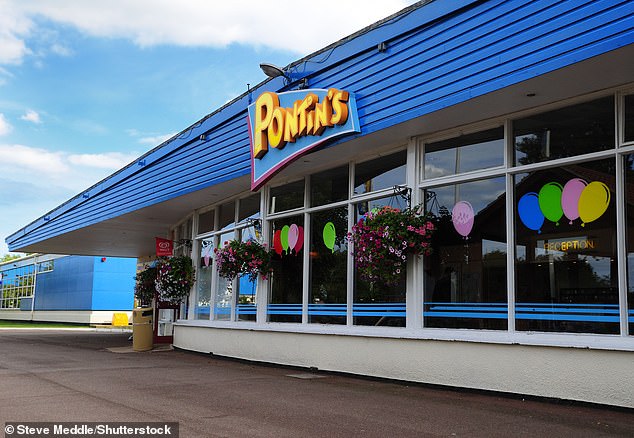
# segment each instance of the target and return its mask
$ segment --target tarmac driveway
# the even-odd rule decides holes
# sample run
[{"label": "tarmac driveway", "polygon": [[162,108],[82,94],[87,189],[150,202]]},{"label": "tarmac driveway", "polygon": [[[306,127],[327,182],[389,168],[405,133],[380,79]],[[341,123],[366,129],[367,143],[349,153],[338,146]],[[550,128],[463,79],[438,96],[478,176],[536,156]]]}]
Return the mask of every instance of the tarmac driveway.
[{"label": "tarmac driveway", "polygon": [[0,330],[0,426],[12,421],[91,422],[120,421],[179,421],[181,437],[531,437],[634,437],[634,412],[581,405],[558,404],[468,392],[463,392],[329,374],[312,374],[304,370],[244,363],[189,352],[168,350],[138,353],[130,352],[129,334],[97,331],[19,330]]}]

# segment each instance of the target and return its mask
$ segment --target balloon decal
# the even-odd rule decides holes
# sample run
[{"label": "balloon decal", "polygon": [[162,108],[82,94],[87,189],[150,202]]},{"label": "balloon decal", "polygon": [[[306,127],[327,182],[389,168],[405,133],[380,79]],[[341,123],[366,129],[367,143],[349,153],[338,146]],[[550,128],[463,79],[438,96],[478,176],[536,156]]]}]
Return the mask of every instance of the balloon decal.
[{"label": "balloon decal", "polygon": [[457,232],[463,237],[467,238],[473,227],[475,214],[473,208],[469,202],[461,201],[456,203],[452,210],[452,222]]},{"label": "balloon decal", "polygon": [[288,237],[290,226],[286,225],[282,227],[281,232],[280,238],[282,247],[284,251],[288,253],[289,252],[289,248]]},{"label": "balloon decal", "polygon": [[585,224],[596,220],[603,215],[609,206],[610,198],[610,191],[606,184],[596,181],[595,181],[588,184],[581,194],[579,201],[579,216],[582,222],[582,226],[585,226]]},{"label": "balloon decal", "polygon": [[561,204],[563,188],[559,183],[553,182],[549,182],[542,187],[538,195],[538,200],[539,206],[545,218],[553,222],[558,226],[559,224],[559,220],[563,215],[562,202]]},{"label": "balloon decal", "polygon": [[541,228],[545,218],[539,206],[538,193],[530,192],[521,197],[518,203],[518,213],[523,224],[529,229],[538,231],[538,233],[541,233]]},{"label": "balloon decal", "polygon": [[299,235],[299,230],[297,225],[296,224],[292,224],[289,228],[288,233],[288,242],[289,248],[294,249],[296,247]]},{"label": "balloon decal", "polygon": [[294,224],[283,226],[281,230],[276,230],[273,236],[273,248],[276,253],[281,256],[284,254],[291,254],[294,250],[296,256],[303,247],[304,233],[304,227]]},{"label": "balloon decal", "polygon": [[336,232],[334,224],[331,222],[327,222],[324,227],[323,232],[323,239],[325,246],[329,249],[334,253],[334,247],[336,239]]},{"label": "balloon decal", "polygon": [[281,256],[283,252],[283,248],[281,240],[281,230],[277,230],[274,234],[273,239],[273,246],[274,250],[277,254]]},{"label": "balloon decal", "polygon": [[540,232],[545,218],[559,226],[559,221],[564,215],[569,220],[569,224],[573,224],[573,220],[580,219],[582,228],[587,223],[597,220],[607,211],[611,197],[610,191],[607,185],[602,182],[596,181],[588,183],[581,179],[575,178],[568,181],[563,187],[558,182],[549,182],[540,189],[539,194],[533,192],[527,193],[521,197],[518,203],[518,213],[521,221],[528,228]]},{"label": "balloon decal", "polygon": [[572,224],[575,219],[579,218],[579,200],[584,189],[586,188],[587,184],[583,179],[575,178],[568,181],[565,185],[563,189],[561,200],[562,209],[565,215],[569,220],[569,224]]}]

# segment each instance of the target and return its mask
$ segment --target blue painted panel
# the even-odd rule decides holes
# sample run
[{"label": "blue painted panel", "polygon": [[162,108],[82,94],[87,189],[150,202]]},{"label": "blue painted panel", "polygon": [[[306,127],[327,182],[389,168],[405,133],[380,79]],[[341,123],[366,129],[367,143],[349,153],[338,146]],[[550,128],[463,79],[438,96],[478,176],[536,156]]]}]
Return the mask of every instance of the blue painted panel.
[{"label": "blue painted panel", "polygon": [[132,310],[134,306],[134,277],[136,273],[136,259],[132,258],[118,258],[110,257],[106,258],[98,257],[93,257],[93,268],[94,272],[92,294],[92,310]]},{"label": "blue painted panel", "polygon": [[136,269],[136,259],[124,258],[107,258],[105,262],[101,263],[101,257],[77,256],[68,256],[55,259],[53,271],[38,274],[36,283],[35,310],[129,310],[133,309],[134,283],[134,277]]},{"label": "blue painted panel", "polygon": [[[309,87],[320,88],[338,87],[356,93],[362,134],[368,134],[602,54],[634,42],[634,1],[609,1],[492,0],[487,2],[464,1],[437,1],[408,11],[292,65],[289,70],[293,81],[309,75]],[[263,91],[285,91],[281,77],[258,85],[251,95],[246,94],[201,120],[139,160],[145,165],[134,163],[88,190],[57,209],[46,218],[41,218],[8,238],[9,250],[16,250],[24,246],[179,196],[249,174],[250,162],[246,106]],[[387,42],[388,50],[382,54],[375,49],[378,42]],[[197,138],[205,132],[207,140],[201,141]]]},{"label": "blue painted panel", "polygon": [[90,310],[92,303],[92,272],[93,268],[92,257],[70,256],[54,260],[54,269],[49,272],[39,274],[37,278],[34,310]]}]

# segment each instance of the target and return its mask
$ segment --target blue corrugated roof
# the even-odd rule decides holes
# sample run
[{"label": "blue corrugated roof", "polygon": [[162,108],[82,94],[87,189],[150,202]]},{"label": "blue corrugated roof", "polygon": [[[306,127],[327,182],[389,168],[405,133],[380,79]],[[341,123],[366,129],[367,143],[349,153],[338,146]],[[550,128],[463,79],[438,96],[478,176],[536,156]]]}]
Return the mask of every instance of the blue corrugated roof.
[{"label": "blue corrugated roof", "polygon": [[[634,41],[634,1],[531,1],[514,0],[468,1],[421,2],[287,67],[294,83],[306,77],[311,88],[337,87],[356,93],[363,136],[549,72],[630,44]],[[164,201],[246,175],[251,171],[246,110],[252,98],[264,91],[282,91],[294,86],[277,77],[264,82],[196,123],[118,172],[7,238],[10,251]],[[387,51],[376,50],[379,43],[387,43]]]}]

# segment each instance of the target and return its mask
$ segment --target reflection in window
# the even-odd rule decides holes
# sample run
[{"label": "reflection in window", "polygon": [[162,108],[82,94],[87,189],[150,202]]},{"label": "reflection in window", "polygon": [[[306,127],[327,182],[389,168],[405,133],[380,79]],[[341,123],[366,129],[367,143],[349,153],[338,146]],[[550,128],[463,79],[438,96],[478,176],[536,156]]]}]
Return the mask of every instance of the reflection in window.
[{"label": "reflection in window", "polygon": [[[355,273],[353,300],[353,321],[354,325],[375,326],[389,326],[404,327],[406,323],[406,270],[401,271],[401,281],[395,285],[388,285],[376,283],[372,284],[364,281]],[[407,208],[407,203],[402,197],[394,196],[355,204],[355,222],[359,221],[364,214],[373,209],[385,206],[402,209]]]},{"label": "reflection in window", "polygon": [[[251,281],[248,276],[238,276],[237,283],[238,292],[236,295],[236,320],[255,321],[257,312],[256,309],[256,294],[258,281],[261,281],[259,276],[255,281]],[[241,241],[246,242],[250,240],[256,240],[254,227],[251,226],[241,230]]]},{"label": "reflection in window", "polygon": [[614,97],[608,97],[532,116],[514,121],[513,125],[515,142],[515,165],[522,165],[546,161],[559,158],[574,156],[614,148]]},{"label": "reflection in window", "polygon": [[214,264],[213,239],[204,239],[199,241],[201,250],[200,255],[199,268],[196,274],[197,299],[195,305],[195,319],[210,320],[211,285],[213,265]]},{"label": "reflection in window", "polygon": [[239,200],[239,210],[238,223],[242,223],[246,222],[251,219],[251,220],[260,218],[260,194],[256,194],[249,197]]},{"label": "reflection in window", "polygon": [[424,175],[425,179],[457,174],[504,165],[504,136],[503,127],[453,138],[425,145],[424,162]]},{"label": "reflection in window", "polygon": [[214,230],[214,220],[215,212],[212,210],[206,212],[199,215],[198,225],[198,229],[197,234],[201,234],[209,232]]},{"label": "reflection in window", "polygon": [[[217,229],[220,230],[226,230],[235,226],[235,201],[230,202],[221,205],[219,209],[219,223]],[[223,244],[223,242],[220,243]]]},{"label": "reflection in window", "polygon": [[326,171],[311,176],[311,206],[317,206],[327,204],[348,199],[348,188],[349,184],[348,177],[348,165]]},{"label": "reflection in window", "polygon": [[625,186],[626,211],[627,215],[627,227],[626,231],[627,253],[628,302],[628,312],[629,334],[634,336],[634,201],[634,155],[629,155],[624,158],[625,160],[626,177]]},{"label": "reflection in window", "polygon": [[[231,320],[231,306],[233,294],[233,282],[221,276],[217,276],[216,287],[214,297],[214,320]],[[219,247],[223,247],[228,241],[234,239],[235,237],[234,231],[233,231],[220,235],[218,243]]]},{"label": "reflection in window", "polygon": [[37,268],[37,273],[39,274],[53,271],[54,269],[54,260],[49,260],[47,261],[39,262]]},{"label": "reflection in window", "polygon": [[630,142],[634,141],[634,95],[625,96],[625,118],[624,122],[625,140],[626,142]]},{"label": "reflection in window", "polygon": [[346,324],[347,306],[347,236],[348,221],[347,206],[335,209],[311,213],[310,284],[310,301],[308,305],[309,322],[313,323],[336,324]]},{"label": "reflection in window", "polygon": [[361,194],[405,184],[406,180],[406,168],[407,152],[403,151],[373,160],[361,163],[355,165],[355,171],[354,194]]},{"label": "reflection in window", "polygon": [[517,256],[516,261],[516,329],[526,331],[573,332],[619,334],[619,320],[616,252],[615,187],[614,159],[610,159],[534,172],[516,176],[515,203]]},{"label": "reflection in window", "polygon": [[303,242],[304,228],[303,215],[276,220],[271,222],[271,242],[275,253],[272,260],[273,270],[270,280],[270,300],[267,308],[268,320],[272,322],[302,322],[303,282]]},{"label": "reflection in window", "polygon": [[269,213],[271,214],[298,208],[302,208],[304,205],[304,179],[281,186],[270,188]]},{"label": "reflection in window", "polygon": [[505,178],[491,179],[430,189],[425,192],[426,210],[436,215],[437,230],[432,239],[433,253],[424,259],[424,323],[425,327],[488,329],[506,329],[508,324],[507,291]]}]

